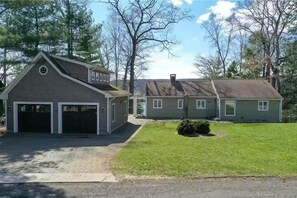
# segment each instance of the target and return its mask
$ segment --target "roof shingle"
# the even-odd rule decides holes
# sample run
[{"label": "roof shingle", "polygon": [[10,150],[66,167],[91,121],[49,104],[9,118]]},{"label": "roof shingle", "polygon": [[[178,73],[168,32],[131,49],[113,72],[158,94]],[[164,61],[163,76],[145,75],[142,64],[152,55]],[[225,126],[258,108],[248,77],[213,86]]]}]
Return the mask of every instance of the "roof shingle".
[{"label": "roof shingle", "polygon": [[258,79],[252,80],[233,80],[227,79],[225,80],[213,80],[216,90],[220,98],[249,99],[283,99],[281,95],[265,80]]}]

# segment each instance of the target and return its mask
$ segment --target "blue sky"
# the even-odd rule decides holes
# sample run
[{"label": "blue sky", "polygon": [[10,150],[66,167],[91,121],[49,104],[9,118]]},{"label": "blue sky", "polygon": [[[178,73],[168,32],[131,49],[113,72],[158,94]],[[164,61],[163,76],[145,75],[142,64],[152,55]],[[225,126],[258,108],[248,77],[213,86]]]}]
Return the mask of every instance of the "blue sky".
[{"label": "blue sky", "polygon": [[[181,42],[172,49],[172,50],[176,57],[171,56],[166,52],[156,52],[151,54],[151,62],[148,66],[149,70],[145,73],[144,77],[153,79],[164,78],[168,78],[171,73],[177,74],[177,78],[197,78],[199,77],[194,66],[193,66],[195,55],[200,54],[205,55],[210,54],[212,50],[208,42],[205,38],[205,34],[199,23],[200,22],[207,19],[208,14],[212,12],[223,17],[228,17],[236,5],[234,0],[169,0],[173,4],[182,8],[189,9],[194,17],[191,21],[184,21],[174,26],[173,33],[176,39]],[[94,0],[91,0],[90,7],[93,12],[93,16],[98,23],[104,23],[107,19],[108,14],[107,5]]]}]

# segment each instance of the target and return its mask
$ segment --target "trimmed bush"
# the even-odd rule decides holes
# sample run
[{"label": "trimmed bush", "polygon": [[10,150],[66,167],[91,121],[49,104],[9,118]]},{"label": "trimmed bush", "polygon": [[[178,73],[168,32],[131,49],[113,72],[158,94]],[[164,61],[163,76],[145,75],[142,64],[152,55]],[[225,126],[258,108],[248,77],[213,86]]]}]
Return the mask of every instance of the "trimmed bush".
[{"label": "trimmed bush", "polygon": [[184,119],[186,120],[182,120],[179,124],[177,128],[178,134],[181,135],[191,135],[195,134],[196,130],[196,129],[193,122],[188,119]]},{"label": "trimmed bush", "polygon": [[209,121],[201,121],[199,120],[194,122],[195,132],[199,134],[208,134],[210,131],[210,126],[209,128],[210,124]]}]

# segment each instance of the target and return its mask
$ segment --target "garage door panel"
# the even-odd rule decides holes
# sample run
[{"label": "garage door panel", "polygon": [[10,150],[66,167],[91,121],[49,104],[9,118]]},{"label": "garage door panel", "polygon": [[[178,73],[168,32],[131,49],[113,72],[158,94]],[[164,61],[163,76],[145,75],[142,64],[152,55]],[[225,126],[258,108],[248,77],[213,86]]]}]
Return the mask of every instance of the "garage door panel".
[{"label": "garage door panel", "polygon": [[48,133],[51,132],[51,107],[50,105],[30,104],[19,104],[18,107],[18,131],[21,132],[44,132]]},{"label": "garage door panel", "polygon": [[62,129],[63,133],[81,133],[96,134],[97,132],[97,106],[95,105],[63,105],[62,108]]}]

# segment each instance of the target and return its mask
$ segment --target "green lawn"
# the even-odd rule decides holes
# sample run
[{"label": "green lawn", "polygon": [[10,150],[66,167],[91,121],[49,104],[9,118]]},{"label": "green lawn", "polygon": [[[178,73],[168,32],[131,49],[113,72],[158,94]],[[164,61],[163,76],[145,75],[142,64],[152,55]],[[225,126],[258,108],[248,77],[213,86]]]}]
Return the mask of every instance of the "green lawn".
[{"label": "green lawn", "polygon": [[272,124],[245,124],[223,123],[211,123],[211,132],[216,135],[212,137],[184,137],[176,134],[177,122],[155,122],[145,126],[119,154],[112,160],[112,169],[117,174],[156,176],[193,177],[210,177],[233,176],[268,176],[297,177],[297,124],[290,123]]}]

